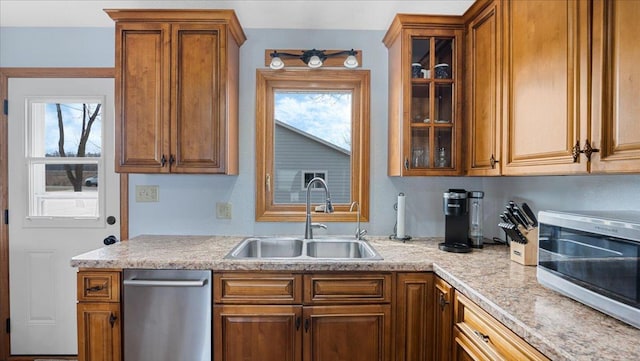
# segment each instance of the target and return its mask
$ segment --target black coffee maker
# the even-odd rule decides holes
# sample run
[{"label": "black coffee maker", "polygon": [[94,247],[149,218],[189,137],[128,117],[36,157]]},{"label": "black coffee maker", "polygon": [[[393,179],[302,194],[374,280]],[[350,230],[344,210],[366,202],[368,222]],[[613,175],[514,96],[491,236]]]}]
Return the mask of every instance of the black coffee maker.
[{"label": "black coffee maker", "polygon": [[468,209],[467,191],[463,189],[450,189],[443,194],[443,209],[445,216],[445,242],[439,244],[439,248],[445,251],[459,253],[466,253],[472,251],[468,241],[469,224]]}]

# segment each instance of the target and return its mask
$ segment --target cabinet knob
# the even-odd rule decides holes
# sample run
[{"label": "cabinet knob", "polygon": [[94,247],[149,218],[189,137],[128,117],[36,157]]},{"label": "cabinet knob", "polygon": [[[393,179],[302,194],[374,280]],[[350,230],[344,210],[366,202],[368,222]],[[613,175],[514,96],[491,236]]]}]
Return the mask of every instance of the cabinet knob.
[{"label": "cabinet knob", "polygon": [[164,167],[166,163],[167,160],[166,159],[165,155],[163,154],[160,161],[161,163],[161,167]]},{"label": "cabinet knob", "polygon": [[170,165],[173,165],[175,163],[176,159],[174,155],[172,155],[174,154],[170,155],[169,162]]},{"label": "cabinet knob", "polygon": [[576,163],[580,154],[585,154],[586,158],[587,156],[587,161],[590,162],[591,160],[591,154],[599,152],[599,149],[593,148],[590,143],[588,139],[587,139],[585,143],[584,149],[580,149],[579,140],[576,143],[572,149],[572,152],[573,162]]},{"label": "cabinet knob", "polygon": [[490,164],[492,169],[496,169],[495,168],[496,163],[499,163],[499,160],[496,159],[492,153],[490,160]]},{"label": "cabinet knob", "polygon": [[297,330],[299,330],[301,325],[301,319],[300,317],[296,317],[295,323],[296,329]]},{"label": "cabinet knob", "polygon": [[408,170],[409,168],[409,162],[408,158],[405,158],[405,160],[404,164],[405,170]]},{"label": "cabinet knob", "polygon": [[117,315],[116,317],[113,313],[111,313],[109,318],[109,322],[112,328],[113,328],[117,319]]},{"label": "cabinet knob", "polygon": [[580,153],[582,153],[586,155],[588,161],[590,162],[592,153],[596,153],[599,152],[599,149],[596,149],[592,147],[588,139],[587,139],[585,143],[584,149],[580,150]]},{"label": "cabinet knob", "polygon": [[447,301],[443,293],[440,293],[439,298],[439,304],[442,310],[444,310],[445,306],[451,302]]},{"label": "cabinet knob", "polygon": [[308,317],[306,320],[305,318],[304,329],[305,327],[305,332],[308,332],[310,326],[310,322]]}]

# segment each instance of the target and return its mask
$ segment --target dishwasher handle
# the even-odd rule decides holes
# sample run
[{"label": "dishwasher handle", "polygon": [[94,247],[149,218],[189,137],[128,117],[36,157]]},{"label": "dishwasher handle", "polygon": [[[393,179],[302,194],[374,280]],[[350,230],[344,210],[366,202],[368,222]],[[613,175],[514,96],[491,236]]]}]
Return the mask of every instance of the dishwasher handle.
[{"label": "dishwasher handle", "polygon": [[207,279],[193,280],[172,280],[150,279],[131,279],[129,280],[124,280],[123,283],[126,286],[154,287],[203,287],[207,283]]}]

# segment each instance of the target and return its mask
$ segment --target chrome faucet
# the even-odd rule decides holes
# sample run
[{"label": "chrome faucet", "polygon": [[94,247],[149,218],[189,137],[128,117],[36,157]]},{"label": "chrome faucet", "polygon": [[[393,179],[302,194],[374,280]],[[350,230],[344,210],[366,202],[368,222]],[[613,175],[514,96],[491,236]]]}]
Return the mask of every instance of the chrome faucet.
[{"label": "chrome faucet", "polygon": [[349,212],[353,211],[354,207],[357,207],[357,226],[355,235],[356,239],[356,240],[360,240],[367,232],[366,230],[362,229],[361,230],[360,215],[360,205],[358,201],[353,201],[351,204]]},{"label": "chrome faucet", "polygon": [[313,235],[312,228],[317,227],[321,227],[326,229],[326,225],[318,224],[313,224],[311,220],[311,216],[310,191],[314,183],[318,182],[324,188],[326,199],[324,209],[324,213],[333,213],[333,208],[330,197],[330,193],[328,187],[326,183],[323,179],[319,177],[315,177],[308,183],[306,191],[306,212],[305,235],[305,239],[313,239]]}]

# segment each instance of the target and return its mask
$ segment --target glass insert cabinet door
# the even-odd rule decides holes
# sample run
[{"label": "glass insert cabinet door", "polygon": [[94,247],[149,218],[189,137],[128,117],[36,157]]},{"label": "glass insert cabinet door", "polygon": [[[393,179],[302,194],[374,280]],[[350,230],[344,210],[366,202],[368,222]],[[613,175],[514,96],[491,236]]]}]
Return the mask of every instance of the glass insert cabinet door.
[{"label": "glass insert cabinet door", "polygon": [[410,41],[411,63],[406,65],[411,67],[410,78],[411,97],[409,121],[410,145],[410,154],[405,161],[405,169],[452,169],[456,167],[454,159],[457,151],[455,137],[457,121],[455,89],[457,73],[455,67],[455,38],[443,36],[412,36]]}]

